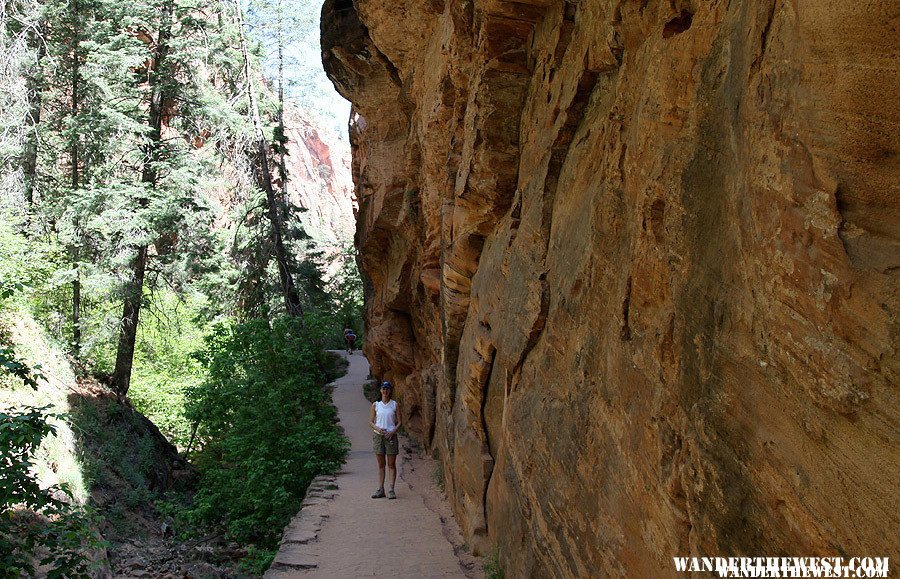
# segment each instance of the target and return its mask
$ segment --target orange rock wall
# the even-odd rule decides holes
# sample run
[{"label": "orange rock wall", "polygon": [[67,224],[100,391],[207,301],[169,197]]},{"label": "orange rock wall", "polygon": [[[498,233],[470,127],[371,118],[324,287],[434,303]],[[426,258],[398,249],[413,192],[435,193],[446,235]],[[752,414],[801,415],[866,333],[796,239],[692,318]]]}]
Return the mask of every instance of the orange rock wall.
[{"label": "orange rock wall", "polygon": [[900,50],[896,42],[900,8],[887,0],[836,1],[504,0],[327,0],[323,9],[323,62],[339,91],[352,101],[353,176],[360,204],[356,240],[367,285],[367,353],[375,376],[397,382],[409,429],[440,457],[454,511],[476,553],[497,550],[509,576],[674,576],[673,555],[899,555],[900,520],[897,291],[900,268]]}]

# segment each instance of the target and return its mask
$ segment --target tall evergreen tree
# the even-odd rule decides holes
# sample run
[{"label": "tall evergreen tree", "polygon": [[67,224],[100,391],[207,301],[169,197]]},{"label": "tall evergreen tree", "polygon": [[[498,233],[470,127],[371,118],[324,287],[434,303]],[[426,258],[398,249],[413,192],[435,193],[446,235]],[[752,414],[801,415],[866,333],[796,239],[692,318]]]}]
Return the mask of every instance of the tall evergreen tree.
[{"label": "tall evergreen tree", "polygon": [[[164,109],[170,105],[172,83],[165,76],[170,73],[169,56],[174,6],[174,0],[165,0],[161,7],[161,16],[147,76],[149,98],[148,125],[149,129],[143,147],[143,160],[141,172],[141,181],[151,193],[158,185],[162,148],[162,128]],[[146,270],[148,243],[144,240],[137,244],[130,268],[130,277],[124,290],[122,322],[112,381],[115,389],[124,396],[130,385],[138,323],[143,296],[144,279]],[[147,196],[137,200],[141,208],[146,208],[151,201]]]},{"label": "tall evergreen tree", "polygon": [[[172,284],[172,276],[189,275],[183,268],[194,268],[215,250],[210,246],[208,204],[201,195],[200,174],[204,167],[193,151],[209,130],[203,126],[220,115],[208,93],[211,89],[209,77],[218,74],[211,67],[211,49],[222,41],[211,38],[221,34],[227,38],[229,31],[217,29],[215,24],[221,4],[197,4],[187,0],[148,0],[145,39],[149,53],[139,86],[142,91],[145,110],[139,150],[140,180],[130,209],[136,220],[135,235],[123,240],[131,252],[127,266],[128,276],[124,286],[122,315],[112,384],[122,394],[127,393],[130,383],[137,333],[148,271]],[[193,259],[183,259],[184,254],[193,254]]]},{"label": "tall evergreen tree", "polygon": [[82,144],[86,139],[84,122],[92,116],[88,113],[82,116],[85,102],[96,104],[92,93],[82,74],[82,68],[91,51],[85,46],[86,32],[94,21],[93,12],[96,7],[94,0],[68,0],[64,3],[48,3],[46,12],[48,36],[47,43],[54,61],[50,66],[47,99],[40,93],[34,95],[31,100],[38,108],[35,117],[39,122],[41,102],[46,101],[51,111],[51,118],[57,123],[60,148],[47,148],[39,157],[36,139],[33,148],[26,153],[26,174],[30,173],[32,157],[35,164],[35,174],[28,175],[31,186],[29,192],[32,200],[36,191],[40,190],[40,179],[37,173],[37,160],[54,160],[60,172],[46,171],[44,176],[49,177],[53,193],[42,191],[49,202],[43,208],[51,218],[51,229],[57,233],[62,229],[71,231],[72,235],[65,235],[67,251],[71,265],[71,298],[70,307],[72,333],[71,348],[76,357],[80,354],[81,340],[81,315],[82,309],[80,264],[82,252],[79,215],[71,213],[70,229],[61,223],[54,209],[63,210],[83,185],[86,160]]},{"label": "tall evergreen tree", "polygon": [[34,174],[35,163],[29,157],[29,144],[34,144],[38,119],[35,115],[34,98],[37,92],[40,79],[37,46],[39,42],[41,9],[36,0],[9,0],[0,4],[0,195],[5,209],[21,208],[22,202],[28,203],[32,195],[30,186],[34,181],[28,177]]},{"label": "tall evergreen tree", "polygon": [[21,164],[23,172],[25,199],[29,210],[33,210],[35,202],[35,192],[37,181],[37,162],[39,142],[38,131],[41,120],[43,81],[43,60],[46,54],[46,44],[43,39],[46,29],[42,11],[36,16],[35,22],[27,29],[28,46],[33,58],[25,73],[26,83],[26,94],[29,105],[29,112],[25,123],[26,129],[25,142]]},{"label": "tall evergreen tree", "polygon": [[239,33],[241,51],[244,59],[244,70],[246,82],[246,95],[249,106],[249,112],[253,125],[253,134],[256,157],[255,171],[259,185],[266,195],[267,213],[270,223],[273,250],[277,266],[286,310],[289,315],[302,319],[303,311],[301,300],[291,270],[291,259],[284,242],[284,224],[269,165],[269,155],[270,147],[261,121],[254,83],[254,77],[249,54],[249,49],[244,30],[243,12],[239,2],[235,0],[234,7]]}]

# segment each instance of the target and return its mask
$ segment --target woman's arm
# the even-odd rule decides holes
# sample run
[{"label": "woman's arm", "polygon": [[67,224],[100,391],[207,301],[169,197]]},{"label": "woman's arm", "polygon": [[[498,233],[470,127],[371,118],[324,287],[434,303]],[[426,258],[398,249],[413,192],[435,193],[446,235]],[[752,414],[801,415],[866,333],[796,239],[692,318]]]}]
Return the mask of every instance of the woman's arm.
[{"label": "woman's arm", "polygon": [[373,403],[370,409],[370,420],[369,422],[371,427],[374,431],[379,433],[384,434],[384,431],[376,426],[375,424],[376,412],[375,403]]}]

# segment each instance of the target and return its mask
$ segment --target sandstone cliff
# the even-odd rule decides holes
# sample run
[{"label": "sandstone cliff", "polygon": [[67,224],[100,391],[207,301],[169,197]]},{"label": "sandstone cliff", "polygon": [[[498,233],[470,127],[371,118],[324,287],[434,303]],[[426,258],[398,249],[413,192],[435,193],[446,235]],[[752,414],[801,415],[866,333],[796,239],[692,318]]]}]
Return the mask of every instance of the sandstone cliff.
[{"label": "sandstone cliff", "polygon": [[323,62],[339,91],[352,101],[353,177],[360,202],[356,240],[367,285],[367,352],[375,375],[396,381],[409,428],[441,458],[456,515],[476,552],[497,548],[510,575],[673,577],[672,555],[900,555],[900,484],[897,323],[900,258],[900,50],[896,41],[900,10],[894,1],[663,0],[326,0],[323,10]]}]

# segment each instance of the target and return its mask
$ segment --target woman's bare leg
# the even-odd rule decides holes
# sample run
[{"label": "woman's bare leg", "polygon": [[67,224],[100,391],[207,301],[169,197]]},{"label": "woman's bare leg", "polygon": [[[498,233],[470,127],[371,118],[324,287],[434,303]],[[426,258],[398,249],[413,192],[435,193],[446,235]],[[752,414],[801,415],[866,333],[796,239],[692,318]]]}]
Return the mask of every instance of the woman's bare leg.
[{"label": "woman's bare leg", "polygon": [[[390,490],[394,490],[395,483],[396,477],[396,455],[387,455],[387,462],[388,468],[390,475]],[[382,479],[383,481],[384,472],[382,469]]]},{"label": "woman's bare leg", "polygon": [[385,454],[376,454],[379,470],[379,489],[383,489],[384,485],[385,477]]}]

